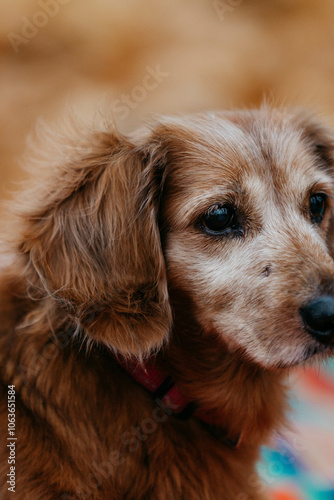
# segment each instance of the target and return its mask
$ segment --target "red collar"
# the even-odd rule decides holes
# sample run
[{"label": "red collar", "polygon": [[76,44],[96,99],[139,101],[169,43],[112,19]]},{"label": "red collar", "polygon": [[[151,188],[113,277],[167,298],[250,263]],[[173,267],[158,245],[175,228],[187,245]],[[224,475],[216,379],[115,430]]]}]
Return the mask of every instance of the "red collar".
[{"label": "red collar", "polygon": [[149,360],[140,363],[136,360],[129,360],[117,358],[120,365],[141,385],[152,394],[153,399],[160,403],[162,403],[167,413],[181,420],[184,420],[192,416],[199,418],[210,433],[223,440],[225,444],[232,448],[239,448],[242,443],[242,438],[241,434],[234,440],[229,439],[225,430],[214,423],[214,418],[211,412],[207,412],[200,408],[193,402],[186,399],[174,382],[172,378],[161,371]]}]

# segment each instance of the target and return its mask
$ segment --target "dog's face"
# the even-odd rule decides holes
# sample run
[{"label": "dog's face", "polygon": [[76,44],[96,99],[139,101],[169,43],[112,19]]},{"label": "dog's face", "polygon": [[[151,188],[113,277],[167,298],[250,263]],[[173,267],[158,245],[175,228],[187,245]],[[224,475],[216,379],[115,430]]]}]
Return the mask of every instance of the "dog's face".
[{"label": "dog's face", "polygon": [[59,318],[59,310],[65,314],[62,325],[73,321],[77,331],[84,329],[88,338],[101,342],[124,355],[143,356],[169,339],[172,321],[169,294],[176,290],[190,299],[192,313],[203,333],[216,334],[224,349],[241,350],[254,362],[269,368],[296,365],[321,352],[333,353],[334,311],[334,270],[332,233],[334,178],[333,141],[328,131],[308,118],[263,109],[259,111],[224,113],[163,120],[129,140],[113,131],[98,132],[73,148],[48,177],[37,184],[22,211],[23,227],[17,251],[23,256],[32,293],[39,299],[45,297]]},{"label": "dog's face", "polygon": [[163,224],[166,228],[165,255],[170,285],[190,297],[193,305],[192,311],[204,331],[214,332],[232,350],[240,347],[248,357],[266,367],[291,366],[302,362],[319,352],[334,350],[330,346],[332,338],[319,342],[306,327],[302,310],[320,297],[330,300],[329,296],[334,294],[334,264],[328,244],[333,202],[333,178],[330,171],[329,146],[318,130],[311,134],[306,125],[291,117],[257,112],[202,117],[197,119],[170,124],[170,132],[174,127],[174,150],[170,155],[163,202]]}]

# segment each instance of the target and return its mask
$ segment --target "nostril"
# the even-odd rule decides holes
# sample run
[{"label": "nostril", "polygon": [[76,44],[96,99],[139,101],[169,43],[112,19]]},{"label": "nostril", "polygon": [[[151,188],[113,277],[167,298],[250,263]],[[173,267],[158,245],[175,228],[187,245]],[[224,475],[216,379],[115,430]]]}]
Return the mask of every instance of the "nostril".
[{"label": "nostril", "polygon": [[334,296],[327,295],[323,295],[311,301],[304,306],[300,308],[300,313],[310,334],[319,341],[325,344],[329,344],[334,342]]}]

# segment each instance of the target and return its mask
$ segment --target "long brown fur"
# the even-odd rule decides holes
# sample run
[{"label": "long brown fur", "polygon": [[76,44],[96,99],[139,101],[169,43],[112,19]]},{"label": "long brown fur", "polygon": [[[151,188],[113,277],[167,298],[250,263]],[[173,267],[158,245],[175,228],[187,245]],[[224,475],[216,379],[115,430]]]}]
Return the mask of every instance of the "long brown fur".
[{"label": "long brown fur", "polygon": [[[0,316],[1,434],[7,436],[7,385],[16,385],[16,498],[34,500],[69,499],[130,500],[242,500],[267,498],[255,471],[260,447],[284,422],[286,378],[289,368],[307,361],[319,347],[304,329],[298,308],[320,290],[333,293],[334,263],[332,257],[333,138],[326,129],[301,113],[291,114],[264,107],[258,111],[219,113],[160,120],[128,139],[111,129],[80,134],[47,154],[26,193],[16,198],[16,219],[6,237],[10,263],[3,264],[0,281]],[[195,416],[180,422],[161,406],[119,366],[118,357],[143,359],[150,355],[161,370],[171,375],[186,398],[214,415],[218,425],[231,440],[241,436],[240,446],[235,450]],[[242,239],[216,239],[205,235],[198,222],[210,205],[229,201],[245,213],[247,229]],[[304,205],[311,190],[318,188],[328,194],[327,215],[319,228],[312,227]],[[0,470],[2,481],[8,472],[6,439],[1,450]],[[5,481],[0,486],[0,499],[12,498]]]}]

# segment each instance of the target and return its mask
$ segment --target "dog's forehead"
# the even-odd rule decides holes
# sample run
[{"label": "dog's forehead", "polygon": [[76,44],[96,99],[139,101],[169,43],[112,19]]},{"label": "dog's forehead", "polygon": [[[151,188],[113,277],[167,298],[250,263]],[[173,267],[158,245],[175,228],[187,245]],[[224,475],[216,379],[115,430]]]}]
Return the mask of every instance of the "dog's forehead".
[{"label": "dog's forehead", "polygon": [[171,173],[174,190],[194,195],[204,194],[210,190],[229,189],[241,190],[250,185],[254,186],[262,184],[265,189],[273,189],[288,193],[297,193],[303,191],[313,184],[329,181],[327,175],[318,168],[316,158],[302,138],[302,130],[286,117],[280,116],[274,119],[255,114],[240,115],[236,113],[226,117],[212,114],[202,116],[185,123],[179,123],[174,126],[179,129],[178,143]]}]

